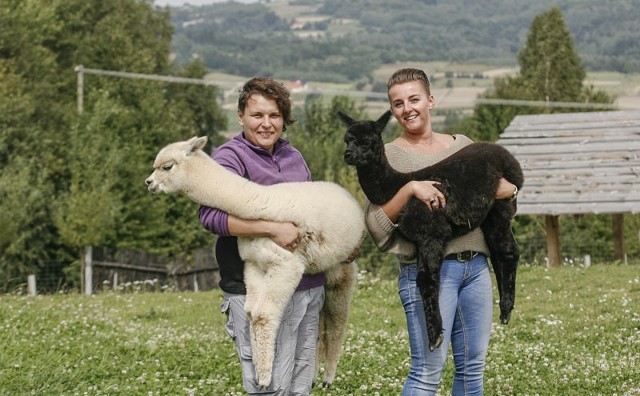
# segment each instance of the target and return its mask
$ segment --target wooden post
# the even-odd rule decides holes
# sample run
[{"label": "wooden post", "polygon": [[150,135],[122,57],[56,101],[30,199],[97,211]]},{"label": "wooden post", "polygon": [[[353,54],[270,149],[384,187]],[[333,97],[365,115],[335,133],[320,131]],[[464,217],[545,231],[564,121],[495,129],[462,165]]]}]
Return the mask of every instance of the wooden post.
[{"label": "wooden post", "polygon": [[549,262],[548,265],[550,267],[557,267],[561,265],[560,251],[559,230],[559,223],[558,216],[547,215],[545,218],[546,224],[547,237],[548,257]]},{"label": "wooden post", "polygon": [[85,295],[92,295],[93,287],[92,280],[93,276],[92,269],[92,246],[87,246],[85,251],[84,266],[85,272],[84,270],[85,280]]},{"label": "wooden post", "polygon": [[28,293],[30,296],[34,296],[37,294],[36,287],[36,279],[35,275],[28,275]]},{"label": "wooden post", "polygon": [[194,292],[198,292],[199,291],[199,287],[197,278],[197,274],[195,272],[193,275],[193,280]]},{"label": "wooden post", "polygon": [[78,114],[82,114],[83,110],[83,97],[84,75],[84,69],[83,65],[79,65],[74,69],[77,73],[77,110]]},{"label": "wooden post", "polygon": [[621,212],[613,215],[612,224],[613,228],[614,250],[614,255],[615,259],[620,260],[624,260],[625,253],[624,252],[624,235],[623,230],[624,220],[624,216]]}]

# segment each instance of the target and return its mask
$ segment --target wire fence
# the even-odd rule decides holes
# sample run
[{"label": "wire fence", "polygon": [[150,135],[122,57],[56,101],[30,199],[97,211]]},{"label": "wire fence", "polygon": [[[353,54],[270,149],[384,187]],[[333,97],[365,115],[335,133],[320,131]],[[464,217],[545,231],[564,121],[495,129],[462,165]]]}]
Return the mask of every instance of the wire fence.
[{"label": "wire fence", "polygon": [[[134,292],[151,291],[204,291],[218,288],[219,272],[213,249],[201,249],[182,257],[166,257],[145,252],[104,248],[92,248],[92,265],[91,279],[93,292]],[[0,280],[0,293],[9,294],[40,294],[80,292],[84,278],[83,269],[77,264],[72,264],[65,267],[63,263],[50,263],[39,270],[37,274],[25,274]]]},{"label": "wire fence", "polygon": [[[93,293],[112,292],[126,293],[131,292],[207,291],[218,287],[219,277],[218,265],[212,248],[197,251],[188,256],[177,258],[170,258],[143,252],[93,248]],[[640,253],[637,248],[638,242],[629,239],[640,237],[636,235],[630,235],[625,241],[625,256],[621,259],[616,258],[612,240],[597,241],[586,239],[573,239],[567,238],[561,242],[562,265],[586,266],[619,262],[626,264],[640,264]],[[62,273],[57,262],[40,270],[31,281],[36,283],[31,288],[28,274],[10,279],[0,279],[0,293],[21,294],[44,294],[81,291],[79,285],[80,267]],[[545,233],[540,231],[540,235],[528,236],[516,236],[521,250],[521,265],[547,266],[547,243]],[[380,267],[359,259],[358,264],[363,269]],[[70,277],[75,277],[77,281],[70,281]]]},{"label": "wire fence", "polygon": [[120,250],[103,249],[93,250],[92,265],[92,282],[94,291],[161,291],[165,290],[176,291],[193,290],[191,291],[209,290],[217,287],[219,279],[218,268],[213,250],[209,249],[197,250],[193,255],[177,258],[168,258],[143,252]]}]

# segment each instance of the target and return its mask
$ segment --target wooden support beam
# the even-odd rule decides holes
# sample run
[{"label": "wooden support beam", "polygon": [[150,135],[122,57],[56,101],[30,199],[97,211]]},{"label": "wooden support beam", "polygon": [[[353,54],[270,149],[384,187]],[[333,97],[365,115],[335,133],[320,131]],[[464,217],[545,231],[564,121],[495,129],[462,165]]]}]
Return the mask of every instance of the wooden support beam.
[{"label": "wooden support beam", "polygon": [[624,215],[619,213],[620,214],[613,214],[613,219],[612,224],[613,228],[614,250],[614,255],[617,260],[624,260],[624,231],[623,233],[624,225]]},{"label": "wooden support beam", "polygon": [[547,215],[545,217],[547,237],[548,258],[549,262],[548,263],[549,267],[559,267],[561,264],[560,248],[559,231],[559,221],[558,216],[553,216]]}]

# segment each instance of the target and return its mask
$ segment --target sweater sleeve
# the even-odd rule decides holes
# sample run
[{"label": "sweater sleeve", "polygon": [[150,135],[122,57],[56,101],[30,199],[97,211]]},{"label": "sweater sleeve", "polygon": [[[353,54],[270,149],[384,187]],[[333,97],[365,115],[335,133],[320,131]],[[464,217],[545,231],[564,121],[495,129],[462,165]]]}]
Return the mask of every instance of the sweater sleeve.
[{"label": "sweater sleeve", "polygon": [[416,249],[414,244],[398,236],[396,232],[397,224],[393,223],[386,215],[380,206],[370,203],[367,199],[365,209],[365,221],[368,231],[377,247],[381,251],[398,255],[408,259],[415,257]]},{"label": "sweater sleeve", "polygon": [[[228,213],[218,209],[201,205],[198,212],[199,219],[204,228],[213,233],[220,236],[228,236],[230,235],[228,227]],[[243,175],[245,171],[243,163],[238,158],[234,151],[221,146],[219,149],[214,152],[211,156],[215,161],[232,172],[239,175]]]}]

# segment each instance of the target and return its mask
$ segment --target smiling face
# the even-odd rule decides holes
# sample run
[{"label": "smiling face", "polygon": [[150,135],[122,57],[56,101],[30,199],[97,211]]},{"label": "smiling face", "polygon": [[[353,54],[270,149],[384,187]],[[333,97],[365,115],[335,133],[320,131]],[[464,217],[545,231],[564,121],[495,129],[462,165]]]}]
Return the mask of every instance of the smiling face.
[{"label": "smiling face", "polygon": [[435,101],[433,97],[425,88],[423,83],[419,81],[411,81],[391,86],[388,91],[388,95],[392,112],[394,116],[406,133],[421,134],[431,129],[431,125],[430,110],[434,107]]},{"label": "smiling face", "polygon": [[281,136],[284,124],[284,120],[275,100],[266,98],[258,94],[253,94],[247,101],[246,106],[243,111],[238,111],[238,119],[243,128],[245,138],[253,144],[272,152],[276,142]]}]

